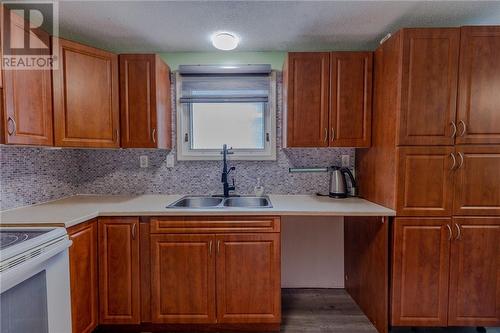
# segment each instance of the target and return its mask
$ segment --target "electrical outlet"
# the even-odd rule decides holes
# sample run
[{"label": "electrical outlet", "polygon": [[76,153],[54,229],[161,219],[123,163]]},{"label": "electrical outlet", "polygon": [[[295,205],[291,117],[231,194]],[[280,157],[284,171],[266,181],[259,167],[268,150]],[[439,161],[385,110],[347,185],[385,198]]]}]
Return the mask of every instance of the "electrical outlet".
[{"label": "electrical outlet", "polygon": [[341,155],[341,161],[342,167],[349,167],[350,165],[350,156],[348,155]]},{"label": "electrical outlet", "polygon": [[149,160],[147,155],[141,155],[140,158],[140,167],[143,168],[148,168],[149,164]]},{"label": "electrical outlet", "polygon": [[175,163],[174,155],[172,154],[168,154],[166,158],[166,162],[167,168],[173,168]]}]

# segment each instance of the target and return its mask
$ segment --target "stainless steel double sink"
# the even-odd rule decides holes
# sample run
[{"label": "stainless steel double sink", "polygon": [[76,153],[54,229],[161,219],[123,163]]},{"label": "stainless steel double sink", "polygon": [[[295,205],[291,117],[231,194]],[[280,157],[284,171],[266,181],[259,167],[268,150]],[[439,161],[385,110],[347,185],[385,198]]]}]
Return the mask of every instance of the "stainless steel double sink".
[{"label": "stainless steel double sink", "polygon": [[273,207],[268,196],[237,196],[225,198],[224,197],[208,196],[185,196],[180,199],[167,206],[167,208],[181,208],[200,209],[223,208],[271,208]]}]

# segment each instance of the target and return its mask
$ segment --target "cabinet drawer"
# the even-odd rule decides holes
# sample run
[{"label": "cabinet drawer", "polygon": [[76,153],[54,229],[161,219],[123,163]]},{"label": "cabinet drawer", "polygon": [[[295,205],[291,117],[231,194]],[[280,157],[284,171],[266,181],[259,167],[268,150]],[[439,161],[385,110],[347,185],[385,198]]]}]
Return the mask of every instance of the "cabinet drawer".
[{"label": "cabinet drawer", "polygon": [[211,217],[153,217],[150,221],[150,233],[206,233],[241,232],[280,232],[280,218],[276,216],[262,217],[264,216],[252,217],[245,216],[239,217]]}]

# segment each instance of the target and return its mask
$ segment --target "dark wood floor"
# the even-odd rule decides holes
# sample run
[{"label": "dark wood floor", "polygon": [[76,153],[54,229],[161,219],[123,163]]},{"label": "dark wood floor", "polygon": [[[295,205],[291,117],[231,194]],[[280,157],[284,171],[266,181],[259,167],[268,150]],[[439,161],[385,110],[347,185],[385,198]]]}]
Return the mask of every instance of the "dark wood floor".
[{"label": "dark wood floor", "polygon": [[281,332],[292,333],[324,333],[328,332],[369,333],[378,333],[374,327],[347,293],[342,289],[282,289],[282,321]]},{"label": "dark wood floor", "polygon": [[[283,289],[282,294],[282,323],[281,332],[294,333],[378,333],[372,325],[359,308],[346,292],[341,289]],[[394,329],[392,333],[477,333],[475,328],[462,329],[454,328],[446,329],[418,329],[415,331],[408,329]],[[488,328],[487,333],[500,333],[500,328]]]}]

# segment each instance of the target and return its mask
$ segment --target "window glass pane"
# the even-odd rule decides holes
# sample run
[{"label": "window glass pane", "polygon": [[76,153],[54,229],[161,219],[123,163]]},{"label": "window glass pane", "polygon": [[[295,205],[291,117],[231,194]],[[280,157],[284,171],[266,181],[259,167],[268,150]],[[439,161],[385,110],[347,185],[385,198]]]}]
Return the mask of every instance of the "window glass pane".
[{"label": "window glass pane", "polygon": [[223,144],[225,144],[236,149],[264,149],[264,121],[265,103],[191,103],[191,149],[221,149]]}]

